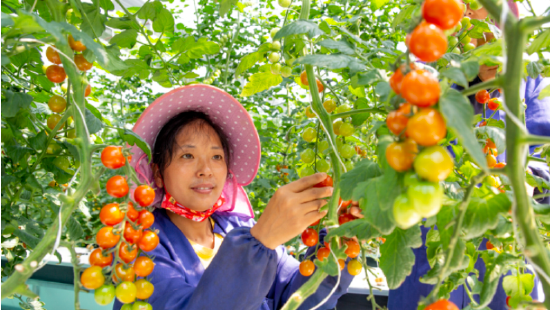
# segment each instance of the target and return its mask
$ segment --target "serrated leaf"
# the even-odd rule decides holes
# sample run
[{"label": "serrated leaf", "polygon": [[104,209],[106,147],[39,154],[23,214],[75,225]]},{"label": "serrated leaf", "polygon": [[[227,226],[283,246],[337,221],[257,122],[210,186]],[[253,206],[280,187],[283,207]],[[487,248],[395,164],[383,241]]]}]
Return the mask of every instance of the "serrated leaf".
[{"label": "serrated leaf", "polygon": [[123,128],[119,128],[118,133],[125,142],[132,146],[136,145],[147,155],[148,159],[152,158],[151,154],[151,150],[149,144],[142,138],[134,132],[130,130]]},{"label": "serrated leaf", "polygon": [[41,131],[35,136],[28,139],[30,147],[31,147],[35,150],[42,150],[46,148],[47,136],[45,131]]},{"label": "serrated leaf", "polygon": [[[13,25],[15,23],[10,15],[3,12],[1,14],[1,26],[4,27],[8,27]],[[3,62],[2,65],[4,65]]]},{"label": "serrated leaf", "polygon": [[377,10],[381,8],[389,2],[389,0],[372,0],[371,3],[371,8],[374,10],[372,11]]},{"label": "serrated leaf", "polygon": [[26,147],[18,145],[9,145],[4,147],[5,153],[10,157],[12,161],[17,162],[19,162],[23,157],[26,154],[33,151],[33,149]]},{"label": "serrated leaf", "polygon": [[356,87],[362,85],[370,85],[376,83],[376,82],[384,80],[383,75],[379,69],[373,69],[363,73],[358,73],[352,77],[351,82],[351,86]]},{"label": "serrated leaf", "polygon": [[[469,257],[465,254],[466,250],[466,243],[461,239],[459,239],[456,244],[453,253],[450,264],[445,272],[442,277],[443,279],[447,279],[453,272],[462,270],[467,268],[469,264]],[[435,284],[439,281],[439,277],[444,264],[445,256],[442,255],[437,261],[434,265],[434,267],[428,271],[425,275],[421,277],[421,282],[428,284]]]},{"label": "serrated leaf", "polygon": [[236,77],[239,77],[242,73],[251,68],[259,61],[262,59],[262,54],[257,52],[253,52],[243,57],[240,62],[237,68],[235,73]]},{"label": "serrated leaf", "polygon": [[40,191],[38,192],[43,192],[43,189],[39,182],[37,180],[35,176],[31,175],[27,175],[25,178],[25,179],[24,183],[34,189]]},{"label": "serrated leaf", "polygon": [[491,33],[491,30],[486,22],[482,20],[472,19],[471,22],[474,27],[469,31],[469,36],[472,38],[480,39],[484,38],[484,34],[487,33]]},{"label": "serrated leaf", "polygon": [[474,115],[472,106],[466,97],[456,90],[452,89],[448,89],[439,99],[440,109],[446,121],[446,125],[454,130],[455,133],[458,137],[460,142],[479,166],[486,171],[488,170],[487,163],[484,155],[471,127],[473,116]]},{"label": "serrated leaf", "polygon": [[541,100],[547,97],[550,97],[550,85],[547,85],[547,86],[543,88],[539,94],[538,99]]},{"label": "serrated leaf", "polygon": [[123,17],[119,18],[111,18],[106,22],[106,26],[117,29],[125,29],[123,30],[130,29],[136,29],[138,28],[131,18],[127,17]]},{"label": "serrated leaf", "polygon": [[28,109],[33,99],[31,95],[25,93],[19,92],[14,92],[7,90],[4,91],[7,100],[2,100],[1,107],[1,112],[3,116],[8,118],[16,116],[20,109]]},{"label": "serrated leaf", "polygon": [[220,17],[224,17],[225,14],[229,12],[229,11],[233,6],[237,4],[238,0],[221,0],[220,3],[219,13]]},{"label": "serrated leaf", "polygon": [[98,132],[103,128],[103,124],[101,120],[96,117],[89,109],[85,109],[85,121],[88,128],[89,134],[94,134]]},{"label": "serrated leaf", "polygon": [[198,41],[189,46],[186,53],[189,58],[194,59],[201,58],[206,54],[210,55],[218,53],[220,48],[217,42],[208,41],[206,37],[202,37],[197,40]]},{"label": "serrated leaf", "polygon": [[84,232],[81,225],[80,224],[77,220],[75,220],[73,216],[71,216],[68,221],[66,226],[68,235],[72,241],[76,241],[84,235]]},{"label": "serrated leaf", "polygon": [[40,238],[38,238],[21,229],[16,229],[13,233],[13,235],[18,237],[21,241],[28,245],[31,249],[33,249],[37,246],[40,241]]},{"label": "serrated leaf", "polygon": [[280,84],[283,80],[280,75],[275,75],[270,72],[259,72],[261,73],[256,73],[249,77],[249,81],[244,87],[240,95],[240,96],[245,97],[264,91],[272,87]]},{"label": "serrated leaf", "polygon": [[133,29],[129,29],[118,34],[111,38],[110,43],[111,44],[115,44],[122,48],[132,48],[137,42],[137,30]]},{"label": "serrated leaf", "polygon": [[345,55],[323,55],[315,54],[313,55],[309,55],[303,56],[297,59],[293,64],[307,64],[322,68],[333,69],[350,68],[350,70],[358,71],[362,71],[366,69],[366,66],[362,64],[356,59],[352,57]]},{"label": "serrated leaf", "polygon": [[[380,176],[383,173],[378,164],[368,159],[363,159],[355,165],[353,169],[341,175],[340,185],[341,189],[341,193],[340,194],[343,200],[351,200],[354,190],[359,183],[367,181],[372,178]],[[357,200],[361,197],[355,197],[354,201]],[[365,195],[363,192],[363,196]]]},{"label": "serrated leaf", "polygon": [[151,2],[148,2],[143,5],[137,13],[138,18],[145,20],[153,20],[155,19],[157,15],[163,7],[162,3],[159,1],[155,1]]},{"label": "serrated leaf", "polygon": [[159,32],[167,34],[170,34],[174,32],[174,24],[175,26],[174,18],[172,14],[168,9],[164,8],[162,8],[158,13],[155,18],[153,22],[153,29],[155,32]]},{"label": "serrated leaf", "polygon": [[484,258],[486,270],[480,295],[480,299],[478,308],[481,309],[487,306],[491,302],[499,284],[500,276],[507,272],[507,266],[515,262],[519,261],[519,259],[507,253],[501,253],[496,258],[487,260]]},{"label": "serrated leaf", "polygon": [[330,239],[332,237],[350,237],[348,238],[356,237],[360,240],[369,240],[381,236],[381,233],[375,228],[367,221],[363,219],[358,219],[345,223],[337,228],[331,230],[327,235],[326,239]]},{"label": "serrated leaf", "polygon": [[460,68],[452,67],[451,67],[441,72],[441,76],[445,77],[449,79],[457,84],[461,86],[466,87],[468,86],[468,82],[463,72]]},{"label": "serrated leaf", "polygon": [[499,213],[505,213],[511,208],[511,202],[505,193],[500,193],[496,195],[487,195],[482,198],[476,197],[471,198],[471,199],[464,217],[463,228],[465,233],[463,238],[468,239],[476,238],[483,235],[488,230],[495,229],[498,224],[498,219]]},{"label": "serrated leaf", "polygon": [[529,62],[526,67],[527,72],[529,76],[533,79],[535,79],[541,74],[543,69],[542,65],[537,62]]},{"label": "serrated leaf", "polygon": [[403,230],[397,227],[389,236],[386,237],[386,241],[380,248],[381,257],[380,258],[380,267],[386,277],[389,289],[394,289],[399,287],[405,279],[410,274],[415,261],[415,257],[411,248],[417,248],[422,246],[421,230],[419,226],[414,226],[407,230]]},{"label": "serrated leaf", "polygon": [[87,34],[91,37],[99,37],[105,30],[106,17],[102,14],[99,8],[94,4],[93,5],[88,3],[82,3],[82,5],[85,17],[83,16],[81,27],[82,31]]},{"label": "serrated leaf", "polygon": [[466,77],[467,80],[470,81],[474,79],[474,78],[478,76],[479,72],[480,64],[476,61],[466,61],[468,62],[463,62],[460,64],[460,68]]},{"label": "serrated leaf", "polygon": [[414,11],[418,6],[414,5],[407,5],[405,8],[401,9],[397,15],[392,22],[392,28],[396,29],[395,28],[409,19],[410,19]]},{"label": "serrated leaf", "polygon": [[[354,114],[352,116],[352,122],[351,122],[354,127],[357,127],[361,125],[368,119],[371,114],[371,113],[367,112],[366,113],[362,113]],[[362,109],[369,108],[369,101],[364,98],[360,98],[355,102],[354,109]]]},{"label": "serrated leaf", "polygon": [[393,185],[395,188],[386,188],[387,184],[384,180],[384,175],[368,180],[365,185],[366,191],[365,197],[359,200],[359,203],[365,217],[364,219],[371,223],[378,230],[385,235],[390,234],[395,227],[392,210],[393,202],[396,196],[395,194],[399,188],[397,184]]},{"label": "serrated leaf", "polygon": [[317,44],[328,49],[335,49],[339,51],[344,54],[351,55],[355,54],[353,47],[349,45],[350,44],[343,41],[336,41],[332,39],[326,39],[321,41]]},{"label": "serrated leaf", "polygon": [[509,275],[504,277],[502,282],[503,288],[507,296],[522,296],[529,295],[532,291],[534,287],[534,275],[526,273],[526,274],[513,275]]},{"label": "serrated leaf", "polygon": [[280,29],[274,37],[273,40],[278,40],[291,35],[306,34],[310,39],[316,36],[321,35],[324,33],[318,26],[317,23],[305,20],[299,20],[287,25]]},{"label": "serrated leaf", "polygon": [[530,55],[537,52],[550,46],[550,29],[548,29],[538,34],[536,38],[531,42],[526,51],[529,55]]}]

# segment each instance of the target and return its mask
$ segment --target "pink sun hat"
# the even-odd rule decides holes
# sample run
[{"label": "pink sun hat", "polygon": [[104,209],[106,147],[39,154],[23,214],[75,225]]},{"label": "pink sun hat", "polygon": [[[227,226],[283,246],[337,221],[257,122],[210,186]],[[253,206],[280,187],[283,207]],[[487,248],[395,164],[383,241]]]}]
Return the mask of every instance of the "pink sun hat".
[{"label": "pink sun hat", "polygon": [[[256,175],[260,164],[261,150],[260,140],[252,119],[244,107],[236,99],[226,92],[213,86],[201,84],[192,84],[175,89],[163,95],[154,101],[141,115],[132,130],[143,139],[153,148],[157,135],[165,124],[173,117],[184,111],[192,110],[202,112],[209,116],[212,122],[220,127],[228,137],[231,160],[228,169],[230,176],[226,181],[222,192],[226,199],[226,203],[216,211],[219,212],[231,212],[246,217],[254,218],[254,212],[245,191],[242,187],[251,183]],[[162,189],[157,188],[153,178],[153,174],[148,157],[136,144],[130,149],[133,155],[130,164],[134,167],[141,182],[149,184],[155,191],[155,200],[152,205],[158,206],[162,199],[163,193]],[[135,186],[131,190],[132,198]]]}]

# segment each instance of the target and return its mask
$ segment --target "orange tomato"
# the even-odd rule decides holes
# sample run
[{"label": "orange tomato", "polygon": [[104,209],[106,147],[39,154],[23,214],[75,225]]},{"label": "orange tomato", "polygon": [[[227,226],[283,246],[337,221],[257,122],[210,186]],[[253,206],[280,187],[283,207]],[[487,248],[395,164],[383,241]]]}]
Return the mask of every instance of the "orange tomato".
[{"label": "orange tomato", "polygon": [[49,46],[46,51],[46,56],[49,61],[55,64],[59,64],[58,65],[62,63],[61,59],[58,53],[55,49],[50,46]]},{"label": "orange tomato", "polygon": [[410,118],[407,126],[406,135],[412,139],[418,144],[425,147],[437,144],[437,142],[445,137],[447,132],[445,121],[439,112],[432,108],[423,108],[411,118]]},{"label": "orange tomato", "polygon": [[388,164],[395,170],[399,172],[403,172],[411,169],[416,155],[418,153],[418,149],[416,144],[412,139],[408,139],[403,142],[394,142],[390,144],[387,148],[385,153]]},{"label": "orange tomato", "polygon": [[425,310],[459,310],[459,309],[454,303],[444,299],[441,299],[429,305]]},{"label": "orange tomato", "polygon": [[446,36],[440,28],[433,24],[423,22],[417,26],[411,34],[409,45],[409,50],[419,59],[426,62],[433,62],[437,60],[446,53],[448,44]]},{"label": "orange tomato", "polygon": [[410,72],[404,77],[401,86],[401,94],[404,99],[411,104],[420,107],[427,107],[435,105],[438,101],[440,94],[440,88],[438,80],[430,73],[422,69],[418,69]]},{"label": "orange tomato", "polygon": [[433,24],[444,30],[452,29],[460,22],[463,16],[463,3],[458,0],[425,0],[422,9],[423,16],[425,20],[429,23]]},{"label": "orange tomato", "polygon": [[411,106],[409,103],[404,103],[396,110],[389,113],[387,117],[386,122],[388,128],[393,134],[398,136],[403,133],[406,128],[409,119],[407,114],[410,114],[410,110]]},{"label": "orange tomato", "polygon": [[86,46],[80,41],[76,41],[70,33],[68,39],[70,47],[75,51],[80,52],[86,50]]}]

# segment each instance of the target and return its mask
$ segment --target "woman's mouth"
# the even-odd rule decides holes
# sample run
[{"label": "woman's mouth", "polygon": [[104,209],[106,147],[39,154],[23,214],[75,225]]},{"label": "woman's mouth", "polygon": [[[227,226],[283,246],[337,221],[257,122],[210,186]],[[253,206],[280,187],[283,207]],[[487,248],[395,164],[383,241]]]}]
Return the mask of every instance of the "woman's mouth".
[{"label": "woman's mouth", "polygon": [[209,184],[202,184],[192,187],[191,188],[191,189],[200,194],[210,194],[212,191],[214,187],[213,185]]}]

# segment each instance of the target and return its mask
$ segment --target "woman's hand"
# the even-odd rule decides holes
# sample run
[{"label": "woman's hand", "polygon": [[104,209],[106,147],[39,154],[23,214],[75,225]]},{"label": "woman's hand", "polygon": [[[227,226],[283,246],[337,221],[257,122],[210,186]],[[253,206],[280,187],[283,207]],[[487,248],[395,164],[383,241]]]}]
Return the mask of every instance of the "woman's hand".
[{"label": "woman's hand", "polygon": [[288,184],[278,189],[268,203],[257,223],[250,231],[252,235],[268,248],[273,249],[290,240],[302,232],[311,224],[325,216],[327,211],[319,212],[319,209],[327,203],[327,200],[323,199],[332,195],[333,187],[313,188],[314,185],[324,180],[328,174],[324,173],[316,173]]}]

